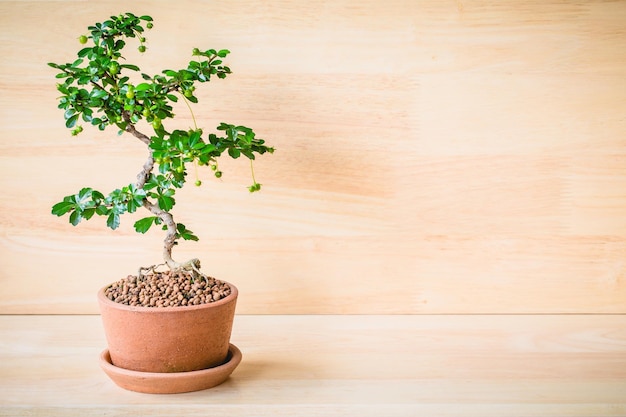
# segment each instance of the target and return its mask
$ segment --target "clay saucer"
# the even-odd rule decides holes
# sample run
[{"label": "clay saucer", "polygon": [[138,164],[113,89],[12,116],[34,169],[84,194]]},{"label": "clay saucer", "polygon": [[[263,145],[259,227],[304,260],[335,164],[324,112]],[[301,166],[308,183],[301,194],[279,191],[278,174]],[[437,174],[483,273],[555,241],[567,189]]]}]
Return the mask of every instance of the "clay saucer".
[{"label": "clay saucer", "polygon": [[239,364],[242,358],[242,352],[234,345],[230,343],[227,359],[224,364],[211,368],[196,371],[167,373],[156,373],[135,371],[117,367],[112,364],[108,348],[100,354],[100,366],[109,377],[119,386],[128,390],[145,393],[164,394],[170,394],[197,391],[214,387],[225,381]]}]

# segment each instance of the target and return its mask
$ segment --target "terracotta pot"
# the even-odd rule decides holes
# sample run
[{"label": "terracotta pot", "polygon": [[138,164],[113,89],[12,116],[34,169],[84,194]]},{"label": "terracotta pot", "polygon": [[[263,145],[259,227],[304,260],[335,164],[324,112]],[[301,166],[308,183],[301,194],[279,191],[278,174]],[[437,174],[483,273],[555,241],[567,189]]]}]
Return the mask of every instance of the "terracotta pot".
[{"label": "terracotta pot", "polygon": [[156,308],[127,306],[110,300],[104,295],[105,287],[98,292],[98,299],[111,362],[116,367],[134,371],[157,373],[188,372],[210,368],[223,364],[227,359],[238,291],[233,285],[230,284],[232,294],[216,302],[194,306]]}]

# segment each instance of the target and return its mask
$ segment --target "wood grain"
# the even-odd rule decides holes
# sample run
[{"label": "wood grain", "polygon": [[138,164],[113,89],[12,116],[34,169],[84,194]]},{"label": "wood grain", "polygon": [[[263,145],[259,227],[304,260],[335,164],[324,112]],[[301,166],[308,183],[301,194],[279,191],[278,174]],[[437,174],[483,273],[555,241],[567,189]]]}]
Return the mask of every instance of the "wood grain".
[{"label": "wood grain", "polygon": [[626,352],[626,315],[504,316],[282,316],[269,316],[236,316],[232,340],[243,352],[243,361],[225,384],[211,390],[179,395],[147,395],[121,390],[98,368],[97,357],[105,345],[99,316],[0,316],[0,416],[91,416],[106,414],[121,416],[141,415],[238,416],[253,415],[298,416],[401,416],[418,415],[441,416],[623,416],[626,412],[626,370],[623,365]]},{"label": "wood grain", "polygon": [[[128,53],[149,73],[183,66],[193,46],[231,49],[232,77],[198,90],[201,102],[194,112],[207,131],[222,120],[249,125],[278,149],[276,154],[259,159],[255,173],[265,189],[258,195],[248,195],[249,166],[243,161],[223,162],[224,179],[216,182],[207,171],[199,174],[206,187],[182,190],[174,215],[202,238],[199,243],[182,243],[177,258],[201,257],[206,273],[238,284],[242,293],[239,311],[246,314],[439,313],[624,313],[626,309],[626,98],[626,2],[517,1],[330,1],[201,2],[183,1],[133,1],[133,12],[153,14],[156,26],[148,34],[148,54]],[[70,60],[87,25],[129,8],[123,1],[75,2],[0,1],[0,191],[0,313],[94,313],[96,289],[159,260],[161,235],[135,236],[132,218],[124,218],[120,232],[110,232],[97,219],[76,228],[50,214],[50,205],[86,185],[108,192],[132,182],[146,154],[140,143],[111,133],[86,132],[77,138],[70,137],[55,102],[54,74],[45,62]],[[178,128],[192,125],[188,112],[180,107]]]}]

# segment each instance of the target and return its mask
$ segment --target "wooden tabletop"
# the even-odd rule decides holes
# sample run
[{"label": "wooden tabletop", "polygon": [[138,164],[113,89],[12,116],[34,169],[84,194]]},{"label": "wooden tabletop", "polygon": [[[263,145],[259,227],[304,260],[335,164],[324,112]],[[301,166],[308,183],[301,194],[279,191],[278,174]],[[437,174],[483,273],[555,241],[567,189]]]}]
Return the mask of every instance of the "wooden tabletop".
[{"label": "wooden tabletop", "polygon": [[158,416],[162,415],[213,416],[521,416],[626,416],[626,315],[421,315],[405,316],[317,315],[237,316],[232,341],[243,351],[243,361],[224,384],[211,390],[177,395],[153,395],[130,392],[117,387],[99,368],[98,355],[106,347],[99,316],[0,316],[0,416]]}]

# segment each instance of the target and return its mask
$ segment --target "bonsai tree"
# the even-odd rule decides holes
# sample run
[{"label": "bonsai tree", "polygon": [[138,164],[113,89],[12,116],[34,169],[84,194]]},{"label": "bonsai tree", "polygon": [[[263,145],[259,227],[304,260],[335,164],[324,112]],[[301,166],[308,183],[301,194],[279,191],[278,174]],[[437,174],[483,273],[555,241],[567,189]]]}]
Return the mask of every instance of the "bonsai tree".
[{"label": "bonsai tree", "polygon": [[[176,191],[188,182],[188,167],[193,166],[208,166],[218,179],[222,176],[217,159],[225,153],[232,158],[246,157],[250,160],[252,183],[247,189],[251,192],[260,191],[261,185],[255,179],[252,164],[255,156],[274,151],[248,127],[224,123],[217,126],[216,131],[203,137],[203,130],[197,126],[190,103],[198,103],[195,93],[196,84],[224,78],[232,72],[222,61],[230,51],[194,48],[192,54],[194,58],[186,68],[178,70],[166,69],[155,75],[144,74],[138,66],[126,62],[121,53],[131,38],[138,40],[137,50],[143,54],[146,50],[144,31],[153,27],[152,17],[125,13],[88,27],[89,34],[80,36],[78,40],[84,47],[78,51],[76,60],[66,64],[48,63],[58,71],[59,108],[64,111],[65,124],[74,136],[83,132],[83,123],[104,130],[110,128],[117,129],[119,134],[129,134],[147,146],[147,157],[134,182],[105,194],[87,186],[75,194],[69,195],[52,207],[52,213],[57,216],[68,215],[70,224],[76,226],[83,220],[90,220],[96,215],[105,217],[107,226],[114,230],[119,227],[121,215],[142,209],[147,211],[148,215],[134,222],[136,232],[145,233],[154,225],[160,225],[165,232],[163,247],[163,261],[171,271],[188,273],[193,278],[201,277],[199,260],[195,259],[184,262],[176,262],[172,256],[172,250],[179,240],[198,240],[197,236],[183,224],[175,221],[172,214]],[[167,121],[174,118],[173,104],[183,100],[192,114],[193,128],[168,130]],[[156,266],[139,269],[139,278],[144,271],[154,270]],[[201,186],[200,180],[196,178],[195,185]]]}]

